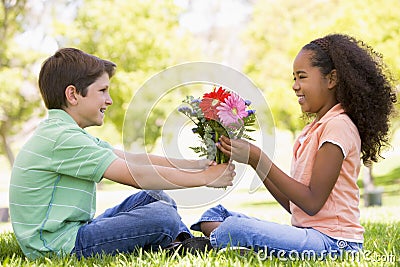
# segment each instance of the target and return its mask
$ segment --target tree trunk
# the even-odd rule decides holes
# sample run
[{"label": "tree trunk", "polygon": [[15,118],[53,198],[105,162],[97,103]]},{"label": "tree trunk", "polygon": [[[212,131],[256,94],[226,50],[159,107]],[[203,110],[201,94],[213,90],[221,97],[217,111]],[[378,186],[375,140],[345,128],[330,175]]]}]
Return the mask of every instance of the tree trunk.
[{"label": "tree trunk", "polygon": [[378,205],[376,206],[381,206],[382,204],[382,194],[383,190],[381,188],[377,188],[374,184],[374,179],[372,173],[372,163],[366,163],[365,166],[363,176],[363,185],[364,191],[363,195],[364,201],[364,206],[366,207],[373,206]]},{"label": "tree trunk", "polygon": [[9,216],[9,208],[7,207],[0,207],[0,222],[8,222],[10,217]]},{"label": "tree trunk", "polygon": [[364,191],[370,191],[374,189],[375,188],[373,180],[372,171],[372,163],[366,163],[365,166],[363,176],[363,185]]},{"label": "tree trunk", "polygon": [[6,136],[2,133],[0,133],[1,141],[2,146],[11,167],[13,166],[15,158],[10,146],[9,145],[7,141],[7,140]]}]

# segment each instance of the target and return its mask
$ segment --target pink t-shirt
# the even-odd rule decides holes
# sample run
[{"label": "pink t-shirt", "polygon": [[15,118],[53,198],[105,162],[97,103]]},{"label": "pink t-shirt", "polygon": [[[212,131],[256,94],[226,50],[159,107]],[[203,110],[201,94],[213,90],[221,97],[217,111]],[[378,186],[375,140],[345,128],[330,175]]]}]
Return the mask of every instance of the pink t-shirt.
[{"label": "pink t-shirt", "polygon": [[329,142],[340,147],[344,156],[342,167],[337,181],[331,193],[326,202],[319,212],[313,216],[310,216],[290,201],[290,208],[292,215],[292,225],[300,227],[311,227],[331,237],[348,241],[363,242],[363,235],[364,229],[360,224],[359,220],[360,214],[359,207],[359,189],[356,183],[359,174],[361,163],[360,159],[361,151],[361,141],[357,128],[348,116],[339,103],[328,111],[321,119],[306,126],[294,144],[293,153],[293,159],[291,169],[291,176],[298,181],[306,185],[310,182],[311,176],[316,154],[318,150],[325,142]]}]

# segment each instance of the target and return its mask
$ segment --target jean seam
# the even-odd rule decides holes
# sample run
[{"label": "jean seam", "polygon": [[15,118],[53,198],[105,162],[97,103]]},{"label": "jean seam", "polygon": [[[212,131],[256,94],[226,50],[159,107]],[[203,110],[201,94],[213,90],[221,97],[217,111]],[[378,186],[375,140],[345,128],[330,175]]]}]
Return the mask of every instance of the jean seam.
[{"label": "jean seam", "polygon": [[109,239],[106,241],[97,243],[92,245],[93,246],[82,247],[82,245],[80,249],[76,249],[78,248],[74,247],[75,252],[81,252],[89,250],[96,247],[104,245],[109,243],[116,242],[123,240],[127,240],[131,239],[142,238],[146,236],[157,234],[158,235],[163,235],[169,238],[171,241],[172,243],[172,236],[169,234],[164,233],[166,232],[154,232],[150,234],[145,234],[134,236],[133,236],[122,238]]},{"label": "jean seam", "polygon": [[216,248],[217,246],[216,236],[215,232],[217,228],[215,229],[211,232],[209,237],[211,245],[212,245],[212,247]]}]

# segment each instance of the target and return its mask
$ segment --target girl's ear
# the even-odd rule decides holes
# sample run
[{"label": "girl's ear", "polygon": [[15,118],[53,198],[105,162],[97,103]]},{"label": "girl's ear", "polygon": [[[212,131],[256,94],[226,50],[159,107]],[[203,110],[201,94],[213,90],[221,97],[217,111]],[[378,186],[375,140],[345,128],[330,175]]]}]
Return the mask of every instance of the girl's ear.
[{"label": "girl's ear", "polygon": [[333,69],[330,73],[328,79],[329,77],[329,81],[328,85],[329,89],[335,88],[337,84],[338,80],[337,73],[336,69]]},{"label": "girl's ear", "polygon": [[76,87],[72,85],[68,85],[65,90],[65,94],[68,106],[69,105],[75,106],[78,102]]}]

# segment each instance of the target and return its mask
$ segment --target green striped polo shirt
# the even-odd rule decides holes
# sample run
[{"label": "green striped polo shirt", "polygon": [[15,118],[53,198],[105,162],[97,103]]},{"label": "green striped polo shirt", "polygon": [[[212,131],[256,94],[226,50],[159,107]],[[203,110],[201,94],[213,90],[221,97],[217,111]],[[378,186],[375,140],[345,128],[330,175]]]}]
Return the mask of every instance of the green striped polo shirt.
[{"label": "green striped polo shirt", "polygon": [[71,116],[63,110],[57,109],[51,109],[48,118],[40,123],[32,136],[22,148],[17,156],[12,170],[9,195],[10,212],[13,229],[21,249],[28,258],[33,259],[53,253],[60,256],[70,253],[74,246],[78,228],[93,218],[96,210],[96,183],[100,181],[105,171],[117,157],[112,151],[111,145],[94,137],[78,126]]}]

